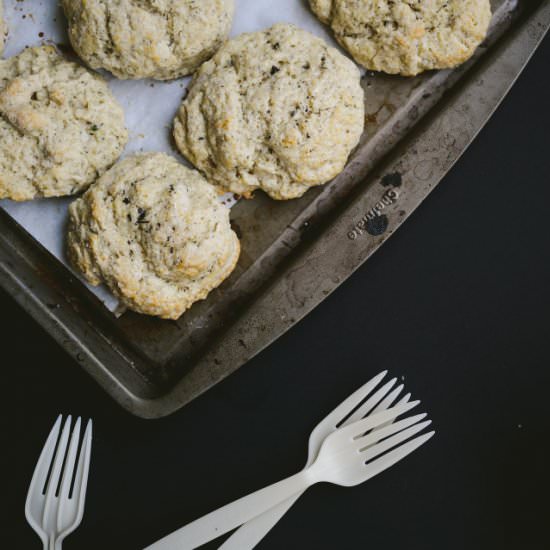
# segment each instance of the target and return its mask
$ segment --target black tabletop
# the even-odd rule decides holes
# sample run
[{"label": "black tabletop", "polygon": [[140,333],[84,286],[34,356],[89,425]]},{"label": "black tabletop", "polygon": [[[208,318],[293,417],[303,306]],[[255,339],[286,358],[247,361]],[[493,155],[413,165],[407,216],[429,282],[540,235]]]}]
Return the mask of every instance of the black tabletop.
[{"label": "black tabletop", "polygon": [[137,549],[221,505],[297,471],[305,462],[307,437],[315,424],[350,392],[384,368],[401,379],[433,418],[437,437],[400,464],[358,488],[344,489],[326,485],[313,487],[260,546],[266,549],[478,549],[498,548],[529,549],[550,548],[546,496],[549,490],[550,442],[550,120],[549,37],[507,99],[466,155],[405,225],[367,264],[298,326],[229,379],[171,417],[156,421],[142,421],[123,412],[7,295],[0,295],[3,353],[3,451],[9,462],[3,473],[3,504],[9,503],[10,524],[4,526],[4,536],[15,537],[11,548],[38,549],[41,543],[24,520],[24,501],[34,464],[58,412],[94,418],[95,435],[87,507],[83,525],[65,542],[66,549]]}]

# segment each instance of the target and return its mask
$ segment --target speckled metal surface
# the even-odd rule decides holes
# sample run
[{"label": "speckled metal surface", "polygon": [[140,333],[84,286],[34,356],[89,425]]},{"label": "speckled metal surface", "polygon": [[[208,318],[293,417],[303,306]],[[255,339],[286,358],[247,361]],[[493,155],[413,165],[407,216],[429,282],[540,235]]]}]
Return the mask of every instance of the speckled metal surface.
[{"label": "speckled metal surface", "polygon": [[129,313],[117,320],[108,313],[85,288],[2,213],[0,217],[0,284],[127,410],[142,417],[155,418],[170,414],[230,374],[295,324],[324,299],[392,235],[438,183],[466,149],[500,103],[550,26],[550,4],[502,0],[493,2],[495,15],[489,39],[468,64],[456,70],[430,73],[411,79],[367,74],[363,81],[367,94],[367,126],[361,144],[345,170],[336,180],[296,201],[275,202],[260,194],[252,201],[241,201],[233,210],[233,224],[242,237],[243,253],[239,266],[229,281],[176,322],[161,321]]}]

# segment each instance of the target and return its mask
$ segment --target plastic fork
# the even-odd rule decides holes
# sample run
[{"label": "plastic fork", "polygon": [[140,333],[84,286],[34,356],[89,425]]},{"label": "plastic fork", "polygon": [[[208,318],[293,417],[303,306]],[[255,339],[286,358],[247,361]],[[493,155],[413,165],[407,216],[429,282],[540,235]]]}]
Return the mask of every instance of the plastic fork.
[{"label": "plastic fork", "polygon": [[[308,448],[308,456],[305,468],[311,466],[318,454],[324,439],[339,427],[344,427],[370,414],[374,414],[385,410],[394,404],[403,389],[403,384],[391,391],[398,379],[394,378],[375,391],[387,374],[386,370],[370,380],[337,407],[318,424],[310,436]],[[280,520],[302,495],[299,493],[250,521],[238,529],[225,543],[220,546],[220,550],[252,550],[269,532]],[[402,404],[408,402],[411,394],[407,394],[397,404]]]},{"label": "plastic fork", "polygon": [[389,424],[394,419],[402,415],[418,405],[419,400],[396,406],[375,414],[332,432],[323,442],[318,455],[312,465],[297,474],[229,504],[187,525],[148,547],[147,550],[171,550],[178,548],[186,550],[196,548],[227,533],[313,485],[320,482],[326,482],[348,487],[354,486],[364,482],[398,462],[430,439],[435,432],[427,433],[411,439],[430,424],[429,420],[423,421],[427,414],[417,415]]},{"label": "plastic fork", "polygon": [[42,540],[45,550],[61,550],[63,540],[79,526],[83,516],[90,460],[92,437],[92,420],[88,421],[79,451],[79,442],[81,427],[81,419],[77,418],[71,435],[72,416],[68,416],[61,432],[62,416],[59,415],[49,435],[35,468],[27,496],[25,514],[28,522]]}]

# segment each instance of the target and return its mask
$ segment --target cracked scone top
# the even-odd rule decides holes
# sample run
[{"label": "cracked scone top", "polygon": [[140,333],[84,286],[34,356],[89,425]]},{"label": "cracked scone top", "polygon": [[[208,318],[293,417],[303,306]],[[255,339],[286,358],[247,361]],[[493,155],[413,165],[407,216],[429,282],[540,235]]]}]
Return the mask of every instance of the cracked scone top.
[{"label": "cracked scone top", "polygon": [[90,67],[107,69],[120,79],[136,79],[149,77],[161,80],[174,79],[194,72],[198,66],[214,54],[228,36],[231,27],[234,9],[234,0],[62,0],[62,4],[69,23],[69,37],[74,48],[79,55]]},{"label": "cracked scone top", "polygon": [[141,313],[177,320],[194,302],[203,299],[226,279],[234,269],[240,253],[239,239],[230,227],[229,209],[218,201],[216,191],[198,172],[188,169],[170,156],[160,153],[134,155],[119,162],[99,179],[81,198],[72,203],[69,210],[68,255],[72,262],[93,286],[104,282],[128,308]]},{"label": "cracked scone top", "polygon": [[50,46],[25,49],[20,55],[0,61],[0,199],[7,198],[20,201],[43,197],[71,195],[85,189],[118,159],[127,141],[123,110],[114,98],[104,80],[75,63],[67,61]]},{"label": "cracked scone top", "polygon": [[364,95],[360,83],[360,73],[354,63],[320,39],[292,25],[279,24],[265,31],[242,35],[226,43],[211,60],[204,64],[197,72],[175,120],[174,135],[179,150],[216,185],[249,198],[255,189],[262,189],[273,198],[282,200],[300,197],[311,187],[328,182],[342,171],[350,153],[359,141],[364,125]]},{"label": "cracked scone top", "polygon": [[350,52],[356,61],[368,69],[393,74],[412,76],[427,70],[455,67],[470,58],[477,47],[485,38],[491,18],[490,0],[309,0],[312,9],[322,22],[330,25],[339,43]]}]

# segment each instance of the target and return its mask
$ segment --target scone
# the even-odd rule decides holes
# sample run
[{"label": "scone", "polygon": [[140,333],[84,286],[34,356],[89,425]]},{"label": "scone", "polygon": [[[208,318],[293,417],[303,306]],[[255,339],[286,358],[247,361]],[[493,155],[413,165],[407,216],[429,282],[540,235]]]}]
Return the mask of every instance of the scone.
[{"label": "scone", "polygon": [[242,35],[226,43],[211,60],[204,64],[196,74],[175,121],[174,133],[177,146],[184,156],[205,174],[210,181],[227,190],[249,198],[255,189],[262,189],[274,199],[292,199],[302,196],[310,187],[320,185],[332,179],[342,171],[350,153],[358,143],[364,126],[364,95],[360,82],[360,73],[354,63],[322,40],[290,24],[278,24],[265,31]]},{"label": "scone", "polygon": [[226,39],[230,31],[234,9],[234,0],[62,0],[62,4],[69,23],[69,35],[71,43],[78,54],[90,67],[107,69],[120,79],[139,79],[148,77],[161,80],[175,79],[192,73],[206,60],[211,57]]},{"label": "scone", "polygon": [[132,156],[119,162],[99,179],[85,194],[70,205],[68,233],[68,254],[71,261],[92,285],[103,283],[129,308],[137,312],[169,319],[177,319],[196,301],[204,299],[210,291],[221,284],[233,271],[240,253],[239,239],[230,227],[229,209],[218,201],[215,189],[196,171],[186,168],[172,157],[161,153],[148,153]]},{"label": "scone", "polygon": [[337,39],[343,47],[349,51],[358,63],[371,70],[408,76],[416,75],[427,70],[455,67],[470,58],[477,47],[485,38],[491,18],[490,0],[309,0],[312,9],[321,21],[331,26]]},{"label": "scone", "polygon": [[85,189],[114,163],[121,154],[128,138],[124,122],[124,113],[103,79],[72,62],[67,61],[51,46],[27,48],[19,55],[6,60],[0,60],[0,199],[9,198],[17,201],[74,194]]}]

